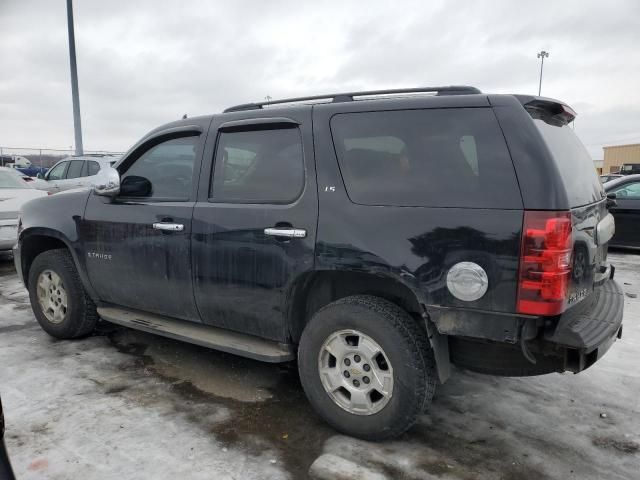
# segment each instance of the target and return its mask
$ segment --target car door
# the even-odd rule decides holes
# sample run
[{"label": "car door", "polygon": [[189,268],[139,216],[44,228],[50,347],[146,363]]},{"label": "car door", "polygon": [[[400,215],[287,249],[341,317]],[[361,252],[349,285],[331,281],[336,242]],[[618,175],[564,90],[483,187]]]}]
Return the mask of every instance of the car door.
[{"label": "car door", "polygon": [[265,118],[270,112],[255,112],[256,118],[246,118],[236,121],[225,121],[229,116],[214,117],[210,130],[193,222],[192,260],[196,303],[204,323],[278,341],[287,341],[288,333],[286,306],[295,280],[313,267],[317,216],[317,197],[310,108],[297,111],[288,118]]},{"label": "car door", "polygon": [[92,186],[93,184],[95,175],[99,172],[101,168],[100,164],[96,161],[92,160],[86,160],[86,166],[85,175],[82,179],[82,184],[85,186]]},{"label": "car door", "polygon": [[640,247],[640,181],[633,181],[625,183],[614,188],[607,193],[616,193],[616,206],[610,208],[610,211],[614,217],[615,221],[615,234],[610,245],[615,245],[635,247]]},{"label": "car door", "polygon": [[102,302],[181,319],[199,322],[192,291],[191,253],[190,244],[192,215],[197,188],[196,173],[200,167],[206,126],[195,125],[161,132],[138,147],[118,166],[121,179],[121,193],[114,199],[93,195],[89,197],[80,234],[84,245],[89,281]]},{"label": "car door", "polygon": [[85,174],[86,165],[84,160],[71,160],[67,169],[65,175],[64,179],[58,180],[58,185],[59,191],[63,191],[83,186],[81,180],[81,179]]},{"label": "car door", "polygon": [[62,161],[53,166],[47,173],[44,179],[46,181],[46,185],[45,189],[52,193],[56,193],[60,191],[60,182],[64,180],[66,176],[67,169],[70,162],[66,161]]}]

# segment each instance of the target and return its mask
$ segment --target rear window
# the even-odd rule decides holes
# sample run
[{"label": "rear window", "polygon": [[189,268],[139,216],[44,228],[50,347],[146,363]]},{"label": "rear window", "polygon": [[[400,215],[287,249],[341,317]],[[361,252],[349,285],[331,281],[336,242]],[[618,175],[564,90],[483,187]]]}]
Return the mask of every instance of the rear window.
[{"label": "rear window", "polygon": [[100,166],[97,162],[93,161],[88,161],[87,164],[88,169],[87,176],[92,176],[96,175],[99,171],[100,170]]},{"label": "rear window", "polygon": [[334,116],[331,122],[331,129],[341,170],[349,196],[353,202],[368,205],[414,206],[481,208],[522,208],[522,203],[512,163],[503,136],[491,109],[484,108],[391,111],[339,114]]},{"label": "rear window", "polygon": [[576,135],[571,127],[550,117],[530,112],[534,119],[534,123],[542,135],[558,167],[563,182],[565,186],[571,207],[575,207],[589,204],[601,200],[604,196],[602,186],[592,160],[586,149]]}]

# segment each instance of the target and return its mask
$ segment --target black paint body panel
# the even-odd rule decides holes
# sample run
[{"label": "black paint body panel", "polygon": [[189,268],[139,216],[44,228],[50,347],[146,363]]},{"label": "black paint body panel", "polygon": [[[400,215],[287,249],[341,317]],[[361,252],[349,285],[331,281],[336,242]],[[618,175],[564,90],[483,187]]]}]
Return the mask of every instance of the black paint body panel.
[{"label": "black paint body panel", "polygon": [[[423,304],[482,309],[503,312],[513,312],[515,308],[516,284],[523,213],[521,208],[504,210],[498,209],[369,206],[356,204],[350,201],[341,177],[329,127],[331,116],[349,107],[357,112],[357,108],[342,104],[331,104],[314,107],[314,121],[320,204],[316,253],[316,270],[349,270],[368,273],[389,278],[401,283],[411,289]],[[462,302],[451,295],[446,286],[446,275],[449,268],[460,261],[474,261],[485,269],[489,278],[489,289],[482,298],[474,302]],[[441,107],[441,102],[427,102],[422,107]],[[487,107],[486,100],[476,106]]]}]

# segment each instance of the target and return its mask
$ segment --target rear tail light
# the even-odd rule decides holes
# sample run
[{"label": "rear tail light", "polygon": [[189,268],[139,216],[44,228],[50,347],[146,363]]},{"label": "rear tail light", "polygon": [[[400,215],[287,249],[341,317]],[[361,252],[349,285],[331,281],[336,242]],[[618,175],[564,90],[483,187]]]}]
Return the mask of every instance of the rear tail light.
[{"label": "rear tail light", "polygon": [[539,315],[557,315],[564,311],[571,271],[572,235],[571,214],[567,211],[525,211],[523,228],[519,274],[517,309],[519,313]]}]

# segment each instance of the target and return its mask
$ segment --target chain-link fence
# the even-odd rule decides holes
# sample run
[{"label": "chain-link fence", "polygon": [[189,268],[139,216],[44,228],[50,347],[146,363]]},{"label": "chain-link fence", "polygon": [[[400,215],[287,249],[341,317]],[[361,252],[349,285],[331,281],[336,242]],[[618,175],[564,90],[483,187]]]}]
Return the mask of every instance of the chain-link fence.
[{"label": "chain-link fence", "polygon": [[[24,165],[26,160],[34,166],[39,167],[49,168],[58,161],[69,156],[74,155],[74,150],[37,148],[6,147],[0,146],[0,166],[5,166],[12,164]],[[109,154],[121,156],[122,152],[102,151],[85,151],[84,155],[104,155]]]}]

